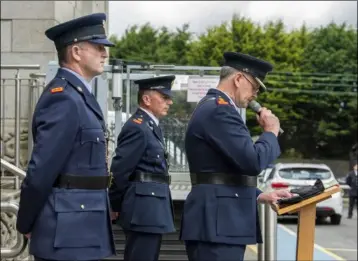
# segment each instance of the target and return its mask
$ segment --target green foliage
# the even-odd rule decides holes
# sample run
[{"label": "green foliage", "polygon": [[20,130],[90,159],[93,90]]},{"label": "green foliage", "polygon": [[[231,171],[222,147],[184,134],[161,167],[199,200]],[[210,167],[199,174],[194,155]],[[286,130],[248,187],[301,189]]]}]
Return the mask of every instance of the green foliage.
[{"label": "green foliage", "polygon": [[187,64],[187,50],[192,34],[188,30],[190,25],[184,24],[181,28],[177,28],[175,33],[171,32],[164,26],[158,30],[153,28],[149,23],[147,23],[141,26],[134,25],[127,29],[121,39],[119,39],[115,36],[111,36],[112,41],[117,45],[111,49],[110,54],[111,58],[116,58],[155,63],[175,63],[176,65]]},{"label": "green foliage", "polygon": [[[357,30],[349,27],[345,24],[338,25],[333,23],[311,30],[304,24],[298,29],[287,31],[282,20],[270,21],[263,25],[257,24],[247,18],[234,15],[231,20],[209,28],[203,33],[197,36],[190,31],[188,23],[173,31],[164,26],[157,30],[148,23],[143,25],[134,25],[127,29],[122,37],[112,36],[111,40],[117,44],[110,52],[111,57],[162,64],[209,66],[220,66],[222,62],[222,54],[226,51],[236,51],[246,53],[270,61],[274,66],[274,71],[268,75],[265,81],[270,91],[259,96],[260,103],[267,106],[279,117],[285,133],[279,140],[283,151],[283,156],[302,158],[324,158],[345,159],[352,144],[357,142]],[[178,128],[185,128],[186,121],[196,105],[186,102],[186,91],[176,92],[168,120]],[[253,136],[261,134],[261,129],[257,126],[255,114],[247,110],[247,123]],[[180,141],[183,137],[177,135]]]}]

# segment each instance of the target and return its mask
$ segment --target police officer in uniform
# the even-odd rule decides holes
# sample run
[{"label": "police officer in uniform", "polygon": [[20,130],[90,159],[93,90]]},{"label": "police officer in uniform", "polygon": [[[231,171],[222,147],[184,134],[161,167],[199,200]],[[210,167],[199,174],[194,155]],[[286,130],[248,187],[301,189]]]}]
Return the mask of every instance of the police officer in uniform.
[{"label": "police officer in uniform", "polygon": [[265,90],[263,81],[267,73],[272,70],[272,65],[266,62],[251,56],[232,52],[224,53],[225,63],[220,72],[220,80],[217,89],[210,89],[207,94],[199,103],[192,116],[188,125],[185,141],[186,153],[189,165],[192,185],[192,189],[187,198],[184,205],[181,230],[181,239],[185,241],[188,256],[190,261],[223,260],[221,261],[243,260],[246,244],[262,243],[257,210],[257,202],[264,203],[271,203],[282,197],[292,197],[288,191],[277,191],[269,193],[263,193],[256,188],[257,175],[280,155],[280,149],[277,139],[280,125],[278,118],[269,110],[263,107],[257,119],[264,131],[257,142],[253,143],[249,132],[239,113],[237,108],[246,108],[249,102],[257,97],[258,89]]},{"label": "police officer in uniform", "polygon": [[354,206],[356,203],[357,209],[357,213],[358,211],[358,164],[354,162],[353,169],[351,172],[349,172],[346,178],[346,184],[350,187],[349,194],[349,202],[348,215],[348,219],[352,219]]},{"label": "police officer in uniform", "polygon": [[119,222],[126,235],[126,242],[124,256],[124,261],[157,261],[161,244],[162,234],[175,231],[173,217],[172,201],[169,187],[170,179],[168,172],[167,154],[165,150],[162,132],[159,126],[159,119],[166,115],[172,102],[171,95],[171,86],[176,76],[165,76],[134,81],[139,86],[138,98],[139,108],[124,125],[117,139],[117,145],[111,167],[114,179],[109,194],[113,211],[119,212]]},{"label": "police officer in uniform", "polygon": [[26,176],[22,184],[17,223],[17,230],[30,238],[30,254],[34,256],[36,261],[53,260],[98,260],[115,254],[113,237],[111,228],[108,193],[109,176],[106,157],[105,123],[101,109],[95,98],[91,93],[90,81],[96,76],[102,74],[105,60],[108,56],[105,46],[114,46],[106,37],[104,26],[106,15],[101,13],[97,13],[72,20],[48,29],[45,33],[50,40],[54,41],[58,54],[60,68],[55,77],[45,88],[34,110],[32,130],[34,145]]}]

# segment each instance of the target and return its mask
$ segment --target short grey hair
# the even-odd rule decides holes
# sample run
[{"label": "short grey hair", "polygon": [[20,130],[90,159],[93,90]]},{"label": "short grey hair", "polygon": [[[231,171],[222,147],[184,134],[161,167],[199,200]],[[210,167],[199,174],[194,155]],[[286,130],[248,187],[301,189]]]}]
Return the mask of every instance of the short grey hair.
[{"label": "short grey hair", "polygon": [[227,66],[223,66],[220,71],[220,81],[227,79],[228,77],[240,71],[232,67]]}]

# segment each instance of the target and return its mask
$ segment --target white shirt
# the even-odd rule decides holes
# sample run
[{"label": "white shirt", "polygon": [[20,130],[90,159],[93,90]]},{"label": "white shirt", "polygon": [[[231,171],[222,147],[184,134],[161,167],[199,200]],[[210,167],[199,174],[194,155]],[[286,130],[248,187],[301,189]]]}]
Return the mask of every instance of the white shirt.
[{"label": "white shirt", "polygon": [[63,69],[71,73],[77,77],[86,87],[91,94],[92,92],[92,87],[91,82],[89,82],[82,76],[70,69],[64,67],[60,67]]},{"label": "white shirt", "polygon": [[158,118],[157,118],[151,113],[147,110],[141,107],[139,107],[140,109],[147,113],[150,117],[156,124],[158,126],[159,126],[159,122]]},{"label": "white shirt", "polygon": [[230,96],[226,93],[218,89],[216,89],[222,93],[229,99],[230,103],[231,104],[235,107],[236,111],[240,114],[240,108],[238,108]]}]

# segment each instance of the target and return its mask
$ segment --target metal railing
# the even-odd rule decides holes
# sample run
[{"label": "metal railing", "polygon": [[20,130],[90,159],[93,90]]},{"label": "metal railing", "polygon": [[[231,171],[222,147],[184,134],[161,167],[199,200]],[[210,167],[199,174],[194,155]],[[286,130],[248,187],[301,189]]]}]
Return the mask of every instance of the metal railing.
[{"label": "metal railing", "polygon": [[33,145],[32,132],[32,116],[36,106],[37,102],[39,99],[45,87],[45,80],[46,74],[44,73],[34,73],[30,74],[30,76],[31,80],[32,79],[30,87],[29,100],[29,108],[28,129],[28,160],[30,160]]},{"label": "metal railing", "polygon": [[26,172],[12,164],[3,159],[1,159],[1,167],[8,171],[16,176],[17,176],[21,179],[24,179],[26,176]]},{"label": "metal railing", "polygon": [[[20,186],[20,181],[21,181],[25,178],[26,174],[26,172],[12,164],[3,159],[1,159],[1,170],[4,169],[8,171],[15,176],[15,189],[13,192],[6,194],[2,194],[1,196],[1,200],[4,201],[13,200],[19,196],[21,191],[19,190]],[[0,178],[3,180],[5,177]]]},{"label": "metal railing", "polygon": [[[15,245],[11,248],[1,248],[0,253],[2,258],[14,258],[20,255],[26,248],[28,240],[25,236],[18,232],[17,233],[17,240]],[[4,213],[11,213],[17,216],[17,213],[19,208],[17,204],[13,202],[1,202],[1,212]]]},{"label": "metal railing", "polygon": [[[33,84],[34,78],[20,78],[20,70],[36,70],[40,69],[40,65],[1,65],[1,70],[16,70],[15,76],[12,78],[1,78],[1,95],[2,99],[1,102],[2,106],[1,110],[2,128],[2,133],[5,134],[5,118],[10,115],[5,114],[11,112],[8,107],[12,106],[12,101],[8,100],[10,95],[7,92],[7,87],[14,87],[12,95],[14,95],[14,115],[9,117],[9,120],[13,118],[15,123],[14,130],[14,146],[14,162],[15,166],[20,167],[20,131],[21,108],[21,98],[24,91],[22,87],[25,87],[24,82],[27,82],[27,86],[31,87]],[[4,154],[5,146],[3,139],[1,142],[1,158],[4,158]],[[32,110],[30,108],[28,116],[30,119]],[[29,93],[31,101],[31,90]]]}]

